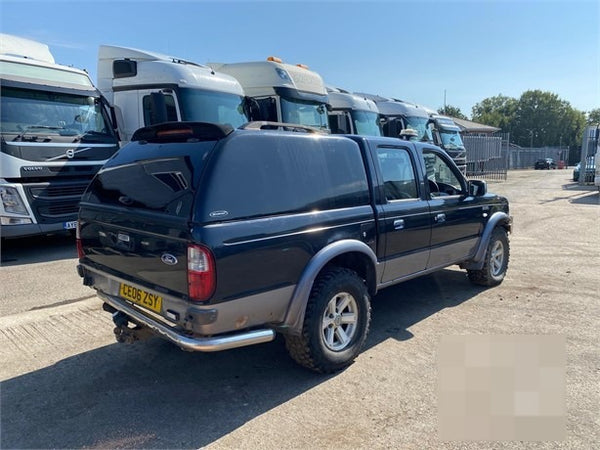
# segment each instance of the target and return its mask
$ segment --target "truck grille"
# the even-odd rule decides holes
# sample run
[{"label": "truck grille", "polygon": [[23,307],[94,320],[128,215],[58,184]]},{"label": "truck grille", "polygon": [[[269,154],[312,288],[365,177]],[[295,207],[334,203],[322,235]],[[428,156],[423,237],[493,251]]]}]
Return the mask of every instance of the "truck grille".
[{"label": "truck grille", "polygon": [[32,187],[30,190],[32,196],[36,198],[46,198],[65,197],[69,197],[73,196],[80,197],[84,192],[87,186],[88,185],[76,185],[55,186],[37,187]]},{"label": "truck grille", "polygon": [[45,224],[76,220],[79,207],[79,202],[90,180],[86,178],[83,180],[64,182],[58,182],[26,184],[24,186],[27,197],[38,223]]},{"label": "truck grille", "polygon": [[65,217],[70,215],[77,214],[79,207],[79,200],[69,203],[64,203],[47,206],[40,206],[37,210],[39,214],[43,217],[47,219],[56,218],[60,218],[61,222]]}]

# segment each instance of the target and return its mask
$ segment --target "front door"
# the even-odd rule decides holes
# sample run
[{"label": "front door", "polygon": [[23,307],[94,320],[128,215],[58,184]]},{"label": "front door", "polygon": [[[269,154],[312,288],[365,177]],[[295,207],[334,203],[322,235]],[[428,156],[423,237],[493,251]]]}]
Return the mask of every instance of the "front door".
[{"label": "front door", "polygon": [[486,207],[482,203],[481,197],[475,197],[468,195],[466,180],[462,176],[446,154],[436,149],[425,149],[423,153],[430,195],[429,200],[431,223],[431,251],[427,265],[428,269],[450,265],[460,260],[464,260],[473,254],[484,226],[487,213]]}]

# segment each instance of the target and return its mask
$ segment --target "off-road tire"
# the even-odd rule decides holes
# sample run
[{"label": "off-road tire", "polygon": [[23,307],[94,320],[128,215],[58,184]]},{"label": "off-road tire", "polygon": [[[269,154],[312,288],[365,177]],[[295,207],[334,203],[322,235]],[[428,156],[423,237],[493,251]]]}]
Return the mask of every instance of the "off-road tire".
[{"label": "off-road tire", "polygon": [[510,253],[508,239],[506,230],[502,227],[496,227],[492,233],[486,252],[484,263],[482,269],[476,270],[467,270],[468,276],[471,282],[475,284],[489,287],[499,285],[503,280],[507,271]]},{"label": "off-road tire", "polygon": [[[285,335],[286,347],[291,357],[301,365],[319,373],[330,373],[338,371],[350,365],[361,351],[368,333],[370,321],[370,298],[364,282],[354,271],[344,268],[335,267],[326,270],[318,276],[313,285],[307,305],[301,336]],[[345,306],[338,312],[333,306],[335,305]],[[344,343],[344,335],[349,339]]]}]

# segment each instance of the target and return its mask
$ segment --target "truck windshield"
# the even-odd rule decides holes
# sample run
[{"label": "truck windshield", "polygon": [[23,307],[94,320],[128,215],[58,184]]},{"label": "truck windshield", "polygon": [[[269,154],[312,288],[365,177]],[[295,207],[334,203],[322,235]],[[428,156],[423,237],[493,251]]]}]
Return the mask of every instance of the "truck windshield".
[{"label": "truck windshield", "polygon": [[357,135],[376,136],[382,136],[381,129],[379,123],[379,116],[377,113],[369,111],[360,111],[356,110],[351,113],[354,123]]},{"label": "truck windshield", "polygon": [[180,92],[182,112],[182,120],[187,121],[208,122],[222,124],[229,124],[235,129],[249,121],[244,112],[243,103],[243,97],[235,94],[187,88],[181,88]]},{"label": "truck windshield", "polygon": [[440,134],[443,146],[446,149],[464,149],[464,145],[460,135],[458,131],[444,130],[443,127],[440,131]]},{"label": "truck windshield", "polygon": [[320,103],[282,98],[281,99],[282,122],[304,125],[324,129],[329,129],[327,109],[325,105]]},{"label": "truck windshield", "polygon": [[79,137],[87,142],[114,140],[114,135],[100,102],[98,98],[92,97],[17,88],[3,87],[0,105],[1,133],[14,133],[23,140],[31,136],[43,135],[51,139],[53,135]]},{"label": "truck windshield", "polygon": [[413,129],[417,131],[418,135],[416,140],[421,141],[433,142],[433,137],[430,130],[428,129],[427,124],[430,118],[424,117],[414,116],[406,117],[407,128]]}]

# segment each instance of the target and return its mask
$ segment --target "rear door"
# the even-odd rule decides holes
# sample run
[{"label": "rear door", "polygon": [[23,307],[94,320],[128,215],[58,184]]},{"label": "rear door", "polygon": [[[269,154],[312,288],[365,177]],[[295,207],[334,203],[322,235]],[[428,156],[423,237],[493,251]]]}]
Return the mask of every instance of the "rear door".
[{"label": "rear door", "polygon": [[121,149],[116,156],[104,166],[94,179],[82,199],[79,219],[81,240],[85,254],[83,263],[121,279],[156,290],[186,296],[188,291],[187,280],[187,244],[190,239],[190,222],[194,199],[194,191],[203,163],[203,156],[213,147],[214,142],[163,144],[142,144],[135,142]]},{"label": "rear door", "polygon": [[431,233],[429,204],[423,196],[422,189],[418,179],[414,154],[406,147],[401,145],[395,146],[386,145],[377,147],[375,152],[378,175],[382,189],[382,202],[377,205],[378,213],[378,222],[380,237],[379,257],[384,260],[385,266],[380,283],[386,283],[425,270],[429,256],[429,246]]}]

